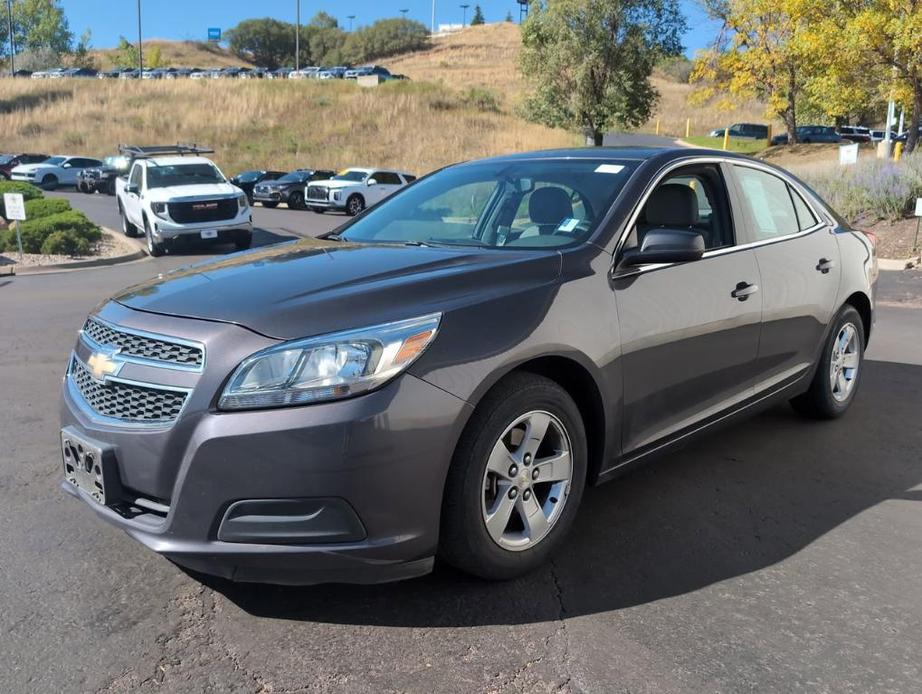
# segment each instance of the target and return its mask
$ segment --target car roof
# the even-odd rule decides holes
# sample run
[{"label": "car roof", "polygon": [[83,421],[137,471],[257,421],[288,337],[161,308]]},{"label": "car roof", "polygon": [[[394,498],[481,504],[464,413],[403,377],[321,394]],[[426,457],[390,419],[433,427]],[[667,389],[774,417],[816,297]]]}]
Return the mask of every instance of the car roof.
[{"label": "car roof", "polygon": [[149,162],[155,166],[173,166],[183,164],[214,164],[210,160],[204,157],[192,156],[170,156],[168,157],[155,157],[138,160]]}]

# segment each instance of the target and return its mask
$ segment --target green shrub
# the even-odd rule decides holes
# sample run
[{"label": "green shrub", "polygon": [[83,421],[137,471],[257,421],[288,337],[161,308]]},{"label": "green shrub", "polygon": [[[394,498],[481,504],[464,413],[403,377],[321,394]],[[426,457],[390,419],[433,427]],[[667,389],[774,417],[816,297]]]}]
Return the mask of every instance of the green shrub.
[{"label": "green shrub", "polygon": [[23,222],[20,226],[24,252],[31,253],[40,253],[45,240],[58,231],[73,232],[76,236],[85,240],[90,244],[101,240],[101,231],[82,212],[75,210],[70,210],[34,220]]},{"label": "green shrub", "polygon": [[496,94],[492,91],[486,88],[472,87],[465,92],[462,98],[464,103],[482,112],[500,112],[500,107],[499,100]]},{"label": "green shrub", "polygon": [[15,230],[4,229],[0,231],[0,252],[9,251],[17,251],[18,249],[16,239]]},{"label": "green shrub", "polygon": [[90,244],[88,240],[71,231],[55,231],[46,238],[41,247],[42,254],[55,255],[84,256],[90,253]]},{"label": "green shrub", "polygon": [[28,183],[16,181],[0,181],[0,216],[5,217],[6,213],[3,198],[3,193],[21,193],[25,201],[43,198],[43,193],[40,189],[33,185]]},{"label": "green shrub", "polygon": [[27,220],[32,220],[69,211],[71,208],[69,201],[63,198],[39,198],[26,201],[25,206]]}]

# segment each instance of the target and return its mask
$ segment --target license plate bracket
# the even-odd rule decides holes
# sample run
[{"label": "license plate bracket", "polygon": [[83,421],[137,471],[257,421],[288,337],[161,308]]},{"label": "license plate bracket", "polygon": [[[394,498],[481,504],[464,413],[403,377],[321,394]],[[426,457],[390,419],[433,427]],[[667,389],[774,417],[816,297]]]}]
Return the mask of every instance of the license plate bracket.
[{"label": "license plate bracket", "polygon": [[212,239],[217,238],[218,234],[217,230],[212,229],[201,230],[200,235],[202,239]]},{"label": "license plate bracket", "polygon": [[62,460],[66,480],[102,505],[111,505],[123,497],[114,450],[108,446],[77,433],[73,428],[67,427],[61,431]]}]

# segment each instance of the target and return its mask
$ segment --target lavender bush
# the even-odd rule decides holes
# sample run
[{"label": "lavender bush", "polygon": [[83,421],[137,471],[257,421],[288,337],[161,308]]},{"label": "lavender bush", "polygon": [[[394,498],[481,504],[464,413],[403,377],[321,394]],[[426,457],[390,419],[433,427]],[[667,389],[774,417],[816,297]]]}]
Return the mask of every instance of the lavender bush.
[{"label": "lavender bush", "polygon": [[915,154],[905,156],[899,163],[887,160],[869,159],[860,160],[856,165],[802,173],[802,177],[835,209],[850,221],[862,219],[881,219],[896,220],[904,217],[914,204],[914,199],[922,196],[922,154]]}]

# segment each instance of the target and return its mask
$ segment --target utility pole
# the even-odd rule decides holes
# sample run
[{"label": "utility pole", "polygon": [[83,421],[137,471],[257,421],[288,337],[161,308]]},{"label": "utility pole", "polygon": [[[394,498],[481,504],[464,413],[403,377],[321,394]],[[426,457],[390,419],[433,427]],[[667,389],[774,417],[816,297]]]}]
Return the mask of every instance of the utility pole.
[{"label": "utility pole", "polygon": [[15,73],[15,47],[13,31],[12,6],[12,0],[7,0],[8,10],[8,26],[9,32],[10,54],[10,74],[12,77]]},{"label": "utility pole", "polygon": [[[138,37],[138,48],[139,68],[139,72],[143,72],[143,60],[142,37],[141,1],[142,0],[137,0]],[[140,79],[141,75],[139,73],[138,78]]]},{"label": "utility pole", "polygon": [[432,0],[431,28],[431,34],[435,35],[435,22],[436,4],[436,0]]},{"label": "utility pole", "polygon": [[459,7],[462,8],[463,12],[462,27],[466,26],[466,10],[471,6],[468,4],[460,4]]},{"label": "utility pole", "polygon": [[351,33],[353,29],[353,21],[356,17],[357,16],[353,14],[346,17],[349,19],[349,32]]},{"label": "utility pole", "polygon": [[301,0],[296,0],[296,25],[295,48],[295,71],[299,71],[300,67],[300,28],[301,24],[300,19],[300,14]]}]

